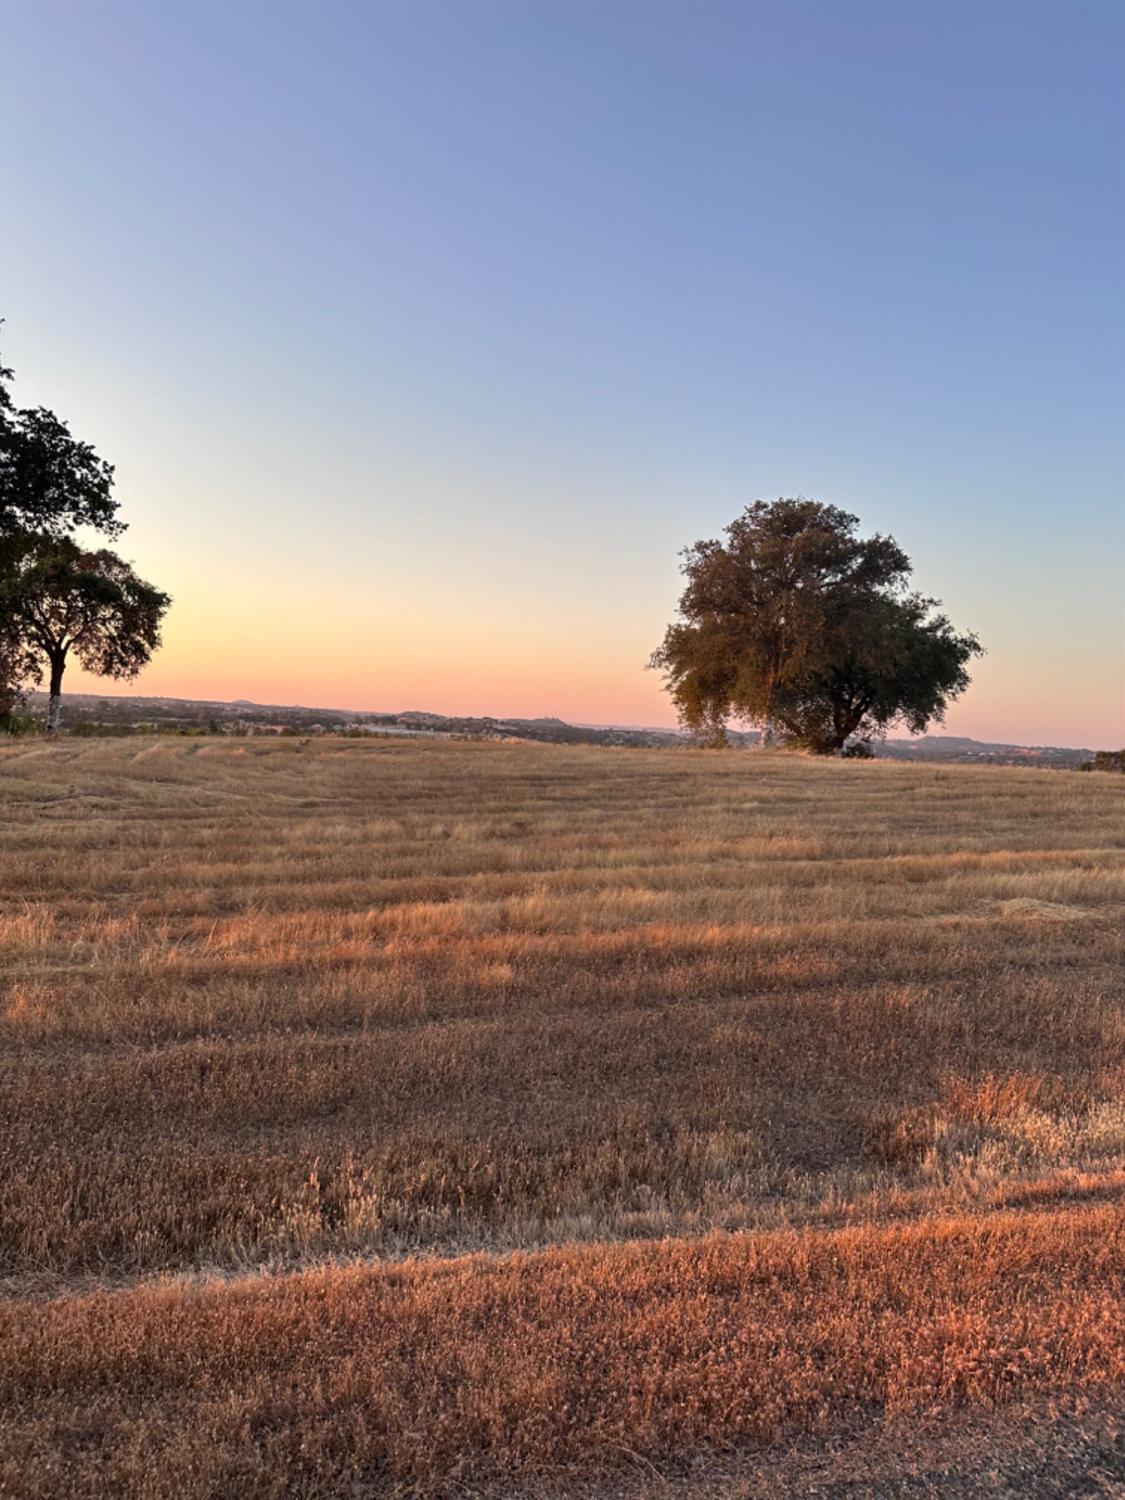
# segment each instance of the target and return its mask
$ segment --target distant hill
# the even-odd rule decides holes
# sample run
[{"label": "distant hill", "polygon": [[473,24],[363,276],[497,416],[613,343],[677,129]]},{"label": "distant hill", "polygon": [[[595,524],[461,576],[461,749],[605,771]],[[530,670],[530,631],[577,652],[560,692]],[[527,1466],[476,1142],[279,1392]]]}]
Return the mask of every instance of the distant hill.
[{"label": "distant hill", "polygon": [[[381,713],[337,708],[259,704],[246,700],[196,700],[137,695],[103,697],[91,694],[67,694],[64,699],[64,728],[88,733],[100,727],[110,732],[167,731],[296,734],[331,733],[420,735],[681,749],[691,741],[682,731],[644,727],[571,724],[556,717],[463,717],[418,710]],[[878,758],[929,762],[1003,764],[1073,769],[1094,757],[1089,748],[989,743],[958,736],[929,735],[911,739],[889,739],[874,746]],[[732,745],[747,748],[759,743],[757,731],[731,732]],[[43,693],[30,694],[33,710],[41,711],[46,701]]]},{"label": "distant hill", "polygon": [[[99,727],[111,732],[167,730],[200,732],[209,728],[225,733],[351,733],[424,735],[652,747],[685,745],[685,737],[677,731],[570,725],[555,717],[524,719],[508,717],[460,717],[412,709],[385,713],[334,708],[253,703],[248,700],[194,700],[138,695],[103,697],[91,694],[66,694],[63,706],[63,728],[87,733]],[[31,711],[42,712],[46,699],[43,693],[31,693]]]},{"label": "distant hill", "polygon": [[1092,759],[1094,752],[1088,748],[1024,745],[984,742],[957,736],[928,735],[912,739],[890,739],[875,746],[877,757],[917,761],[933,761],[963,763],[1009,764],[1052,767],[1072,769]]}]

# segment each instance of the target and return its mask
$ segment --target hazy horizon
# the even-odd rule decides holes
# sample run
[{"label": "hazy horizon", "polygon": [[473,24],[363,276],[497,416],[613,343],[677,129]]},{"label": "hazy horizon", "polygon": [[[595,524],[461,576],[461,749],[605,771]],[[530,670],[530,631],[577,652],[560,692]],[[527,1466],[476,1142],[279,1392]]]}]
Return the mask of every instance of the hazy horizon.
[{"label": "hazy horizon", "polygon": [[[566,717],[547,710],[538,713],[512,712],[494,708],[474,713],[456,713],[432,704],[408,702],[391,706],[319,700],[262,700],[239,695],[225,699],[211,695],[188,697],[181,694],[146,691],[136,685],[107,688],[85,685],[63,696],[114,699],[151,699],[229,707],[244,705],[251,708],[354,713],[358,715],[389,716],[418,713],[453,719],[488,718],[496,721],[527,722],[554,720],[575,728],[670,732],[683,728],[673,719],[661,722],[618,719],[588,720]],[[916,735],[901,727],[893,727],[884,738],[895,742],[942,737],[973,739],[979,742],[1044,748],[1104,750],[1118,747],[1083,745],[1076,741],[1056,742],[1025,740],[986,740],[979,736],[956,734],[946,725],[932,723],[924,733]],[[752,731],[754,726],[732,721],[731,728]],[[33,690],[45,699],[45,692],[38,688]],[[97,685],[103,680],[92,679]]]},{"label": "hazy horizon", "polygon": [[66,690],[352,707],[414,701],[439,711],[672,727],[676,718],[647,659],[676,608],[679,549],[720,531],[751,500],[801,494],[857,512],[864,530],[891,532],[915,562],[915,582],[989,649],[941,732],[1000,742],[1119,747],[1125,739],[1122,561],[1123,11],[1104,6],[936,5],[292,5],[10,4],[6,8],[4,351],[19,405],[48,405],[117,467],[127,558],[174,597],[163,648],[133,686],[119,689],[71,669]]}]

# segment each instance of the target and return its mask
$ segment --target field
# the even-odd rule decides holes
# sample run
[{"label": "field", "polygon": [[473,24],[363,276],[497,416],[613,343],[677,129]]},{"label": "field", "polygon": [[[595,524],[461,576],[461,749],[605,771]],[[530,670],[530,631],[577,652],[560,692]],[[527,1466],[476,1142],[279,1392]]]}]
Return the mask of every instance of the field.
[{"label": "field", "polygon": [[1076,1469],[1125,1483],[1114,1420],[1125,1378],[1125,778],[1034,771],[812,761],[778,755],[349,740],[131,739],[9,744],[0,750],[0,1071],[0,1496],[200,1496],[876,1493],[812,1487],[811,1471],[842,1444],[892,1444],[876,1468],[889,1476],[919,1433],[934,1464],[952,1438],[1000,1471],[1037,1424],[1074,1435]]}]

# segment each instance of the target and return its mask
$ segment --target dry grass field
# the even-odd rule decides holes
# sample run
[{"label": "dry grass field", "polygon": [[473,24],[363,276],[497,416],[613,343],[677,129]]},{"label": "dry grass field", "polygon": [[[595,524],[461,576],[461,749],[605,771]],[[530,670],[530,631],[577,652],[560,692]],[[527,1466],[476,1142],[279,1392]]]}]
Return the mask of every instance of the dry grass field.
[{"label": "dry grass field", "polygon": [[[789,1444],[835,1444],[877,1422],[944,1424],[1081,1408],[1104,1425],[1125,1383],[1125,781],[1107,776],[806,760],[766,755],[415,742],[125,739],[0,747],[0,1071],[0,1494],[7,1496],[442,1496],[465,1492],[714,1493],[706,1476],[742,1464],[732,1497]],[[770,1492],[814,1493],[778,1470]]]}]

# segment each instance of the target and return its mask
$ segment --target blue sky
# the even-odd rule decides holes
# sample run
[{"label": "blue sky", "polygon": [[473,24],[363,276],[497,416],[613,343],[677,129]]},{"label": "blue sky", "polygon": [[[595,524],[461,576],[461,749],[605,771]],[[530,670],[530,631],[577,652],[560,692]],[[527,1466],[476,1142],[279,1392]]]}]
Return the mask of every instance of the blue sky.
[{"label": "blue sky", "polygon": [[915,561],[918,582],[990,648],[948,728],[985,737],[1108,745],[1125,741],[1122,491],[1125,9],[1110,4],[214,4],[8,3],[3,14],[3,347],[22,401],[50,404],[117,463],[131,558],[177,598],[162,651],[138,690],[394,708],[541,713],[594,721],[670,722],[658,681],[643,669],[678,596],[676,553],[757,498],[800,493],[855,509],[867,527],[892,532]]}]

